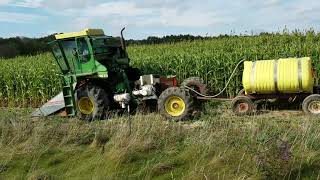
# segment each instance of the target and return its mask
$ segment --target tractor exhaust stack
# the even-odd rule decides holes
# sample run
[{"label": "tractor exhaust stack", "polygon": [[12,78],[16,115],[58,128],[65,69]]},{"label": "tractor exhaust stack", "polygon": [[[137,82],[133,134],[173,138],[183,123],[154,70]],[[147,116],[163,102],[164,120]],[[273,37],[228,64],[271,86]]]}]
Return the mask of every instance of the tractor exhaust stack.
[{"label": "tractor exhaust stack", "polygon": [[125,29],[125,26],[121,31],[121,42],[122,48],[125,52],[126,50],[126,45],[125,40],[123,34],[123,33]]}]

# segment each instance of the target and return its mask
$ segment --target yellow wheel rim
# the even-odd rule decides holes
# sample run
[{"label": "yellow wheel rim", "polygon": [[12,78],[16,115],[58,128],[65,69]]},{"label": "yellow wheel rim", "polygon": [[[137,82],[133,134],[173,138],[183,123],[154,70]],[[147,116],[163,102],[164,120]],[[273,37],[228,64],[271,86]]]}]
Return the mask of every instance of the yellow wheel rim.
[{"label": "yellow wheel rim", "polygon": [[95,108],[94,109],[94,104],[92,100],[88,97],[82,97],[78,102],[78,106],[81,113],[88,115],[92,113],[93,113],[93,112]]},{"label": "yellow wheel rim", "polygon": [[184,113],[186,106],[184,100],[182,98],[175,96],[171,96],[173,97],[170,97],[166,100],[165,105],[165,109],[168,114],[174,117],[176,117],[180,116]]}]

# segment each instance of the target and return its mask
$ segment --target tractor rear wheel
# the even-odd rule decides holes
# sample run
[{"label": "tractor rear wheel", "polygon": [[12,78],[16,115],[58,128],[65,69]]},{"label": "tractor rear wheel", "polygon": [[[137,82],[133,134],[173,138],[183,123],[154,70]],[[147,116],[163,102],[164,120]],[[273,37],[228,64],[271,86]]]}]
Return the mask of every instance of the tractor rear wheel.
[{"label": "tractor rear wheel", "polygon": [[97,86],[90,83],[88,84],[83,86],[76,90],[76,96],[77,112],[77,116],[81,119],[89,122],[93,120],[102,119],[104,115],[105,111],[106,111],[109,105],[109,100],[107,94],[104,89],[98,86]]},{"label": "tractor rear wheel", "polygon": [[191,77],[186,79],[181,83],[181,87],[184,88],[185,86],[189,87],[198,92],[202,94],[203,95],[207,95],[208,91],[207,93],[207,87],[203,80],[199,77]]},{"label": "tractor rear wheel", "polygon": [[311,95],[304,99],[303,103],[302,104],[302,108],[304,112],[305,113],[311,115],[320,115],[320,95],[318,94],[315,94]]},{"label": "tractor rear wheel", "polygon": [[252,115],[256,109],[256,107],[252,100],[249,97],[245,96],[236,96],[232,101],[231,105],[233,113],[237,115],[237,116]]},{"label": "tractor rear wheel", "polygon": [[158,109],[161,115],[168,119],[171,119],[176,121],[185,120],[191,116],[194,111],[194,106],[193,99],[188,90],[182,88],[176,87],[171,87],[162,92],[158,100]]}]

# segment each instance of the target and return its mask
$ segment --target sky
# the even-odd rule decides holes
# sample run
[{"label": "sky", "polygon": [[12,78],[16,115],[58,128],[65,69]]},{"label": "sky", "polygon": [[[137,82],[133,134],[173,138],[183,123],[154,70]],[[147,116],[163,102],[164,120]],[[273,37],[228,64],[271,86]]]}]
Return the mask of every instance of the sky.
[{"label": "sky", "polygon": [[132,39],[141,39],[151,36],[161,36],[175,34],[187,34],[207,36],[214,36],[222,34],[247,34],[263,32],[270,32],[281,31],[285,28],[292,30],[296,29],[305,30],[312,28],[318,32],[320,29],[320,0],[103,0],[0,0],[0,37],[13,37],[17,36],[36,37],[40,37],[55,33],[69,32],[78,31],[85,28],[102,28],[107,35],[118,36],[122,27],[126,27],[125,37]]}]

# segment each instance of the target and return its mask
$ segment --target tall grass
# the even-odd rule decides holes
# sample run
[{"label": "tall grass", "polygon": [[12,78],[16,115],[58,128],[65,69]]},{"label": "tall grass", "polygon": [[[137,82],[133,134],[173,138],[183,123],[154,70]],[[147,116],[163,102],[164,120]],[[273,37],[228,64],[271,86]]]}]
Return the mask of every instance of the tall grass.
[{"label": "tall grass", "polygon": [[[248,60],[273,59],[284,57],[297,57],[308,56],[312,57],[316,69],[320,72],[320,65],[319,61],[320,49],[320,34],[313,31],[301,32],[298,31],[290,33],[285,32],[282,34],[265,34],[258,36],[242,36],[224,37],[208,40],[156,45],[133,45],[128,48],[128,52],[134,66],[141,68],[146,73],[155,73],[167,75],[176,75],[180,80],[192,76],[199,76],[203,78],[212,92],[218,92],[223,88],[234,67],[239,61],[244,59]],[[0,60],[0,96],[5,105],[10,105],[32,104],[32,102],[44,102],[60,91],[61,85],[58,67],[54,62],[53,57],[49,53],[31,57],[21,57],[9,60]],[[229,96],[234,96],[241,88],[241,71],[240,69],[224,95]]]},{"label": "tall grass", "polygon": [[80,179],[195,179],[298,179],[302,178],[311,179],[319,179],[320,171],[320,148],[319,144],[320,136],[319,118],[310,118],[300,114],[268,114],[255,117],[234,117],[225,112],[218,116],[208,112],[196,122],[179,123],[163,121],[159,115],[136,116],[132,118],[131,135],[127,117],[115,118],[110,121],[101,121],[88,124],[84,122],[70,119],[30,119],[26,117],[27,112],[16,111],[9,113],[5,110],[0,110],[0,175],[0,179]]}]

